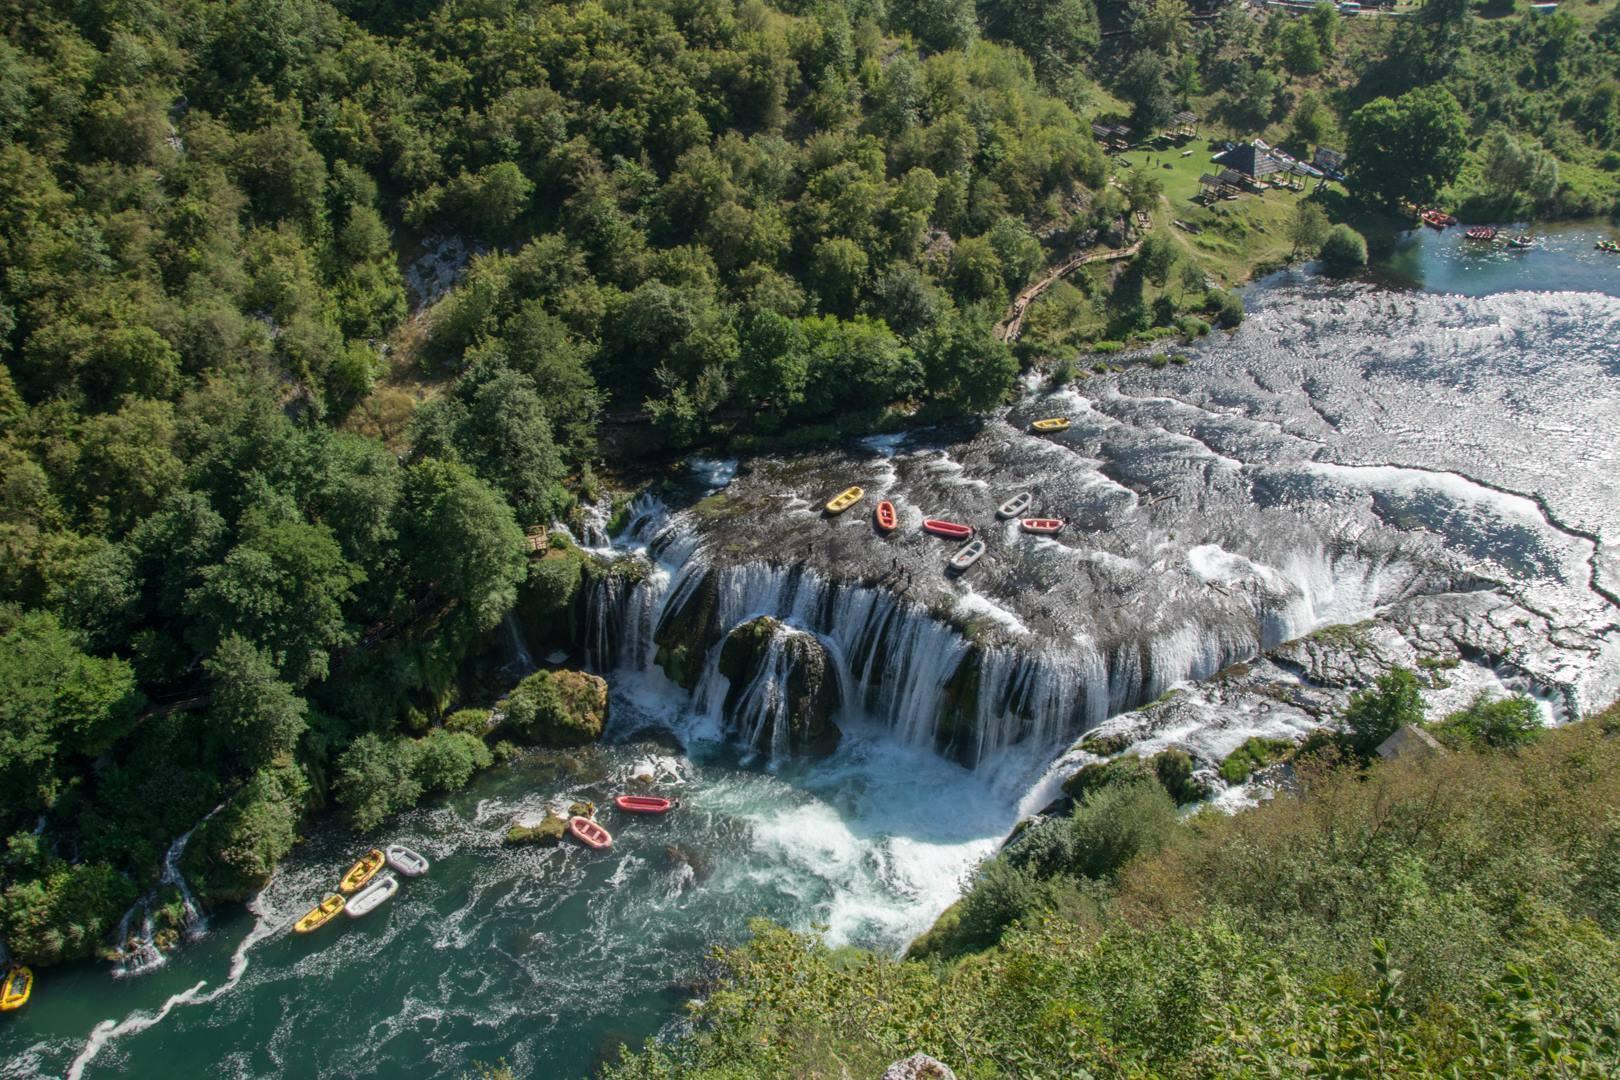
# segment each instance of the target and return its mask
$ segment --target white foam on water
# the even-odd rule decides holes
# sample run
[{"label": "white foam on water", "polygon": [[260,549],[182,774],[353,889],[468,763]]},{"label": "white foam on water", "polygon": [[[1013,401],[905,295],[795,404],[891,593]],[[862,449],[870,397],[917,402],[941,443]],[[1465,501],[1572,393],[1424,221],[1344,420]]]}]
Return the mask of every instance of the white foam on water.
[{"label": "white foam on water", "polygon": [[909,437],[909,432],[899,432],[868,436],[858,440],[859,444],[874,453],[889,458],[895,457]]},{"label": "white foam on water", "polygon": [[1022,636],[1027,636],[1032,632],[1018,615],[968,586],[965,592],[958,600],[954,609],[957,616],[966,620],[978,617],[988,618],[1010,632]]},{"label": "white foam on water", "polygon": [[1228,551],[1216,544],[1203,544],[1189,549],[1186,554],[1187,562],[1192,572],[1204,581],[1231,584],[1257,580],[1272,588],[1285,588],[1282,575],[1273,568],[1253,561],[1245,556]]},{"label": "white foam on water", "polygon": [[248,903],[248,909],[258,917],[255,925],[232,954],[226,981],[211,991],[203,993],[208,981],[201,980],[185,991],[172,995],[154,1012],[136,1011],[121,1021],[105,1020],[95,1026],[84,1047],[69,1067],[66,1080],[81,1080],[85,1069],[108,1044],[129,1035],[144,1031],[159,1023],[179,1006],[211,1003],[234,988],[248,969],[248,952],[255,944],[287,925],[288,919],[274,920],[260,909],[261,895]]},{"label": "white foam on water", "polygon": [[935,457],[924,466],[927,471],[942,474],[939,478],[939,482],[949,485],[972,487],[986,491],[990,490],[990,484],[982,479],[965,476],[965,466],[951,457],[948,452],[941,450],[935,452]]},{"label": "white foam on water", "polygon": [[733,458],[723,459],[712,459],[699,456],[688,459],[687,465],[690,472],[712,494],[729,485],[736,475],[739,465],[738,460]]},{"label": "white foam on water", "polygon": [[832,757],[803,770],[788,800],[748,811],[754,846],[760,857],[752,872],[766,876],[769,885],[803,897],[819,896],[815,914],[832,944],[857,943],[898,950],[924,929],[959,896],[961,879],[996,848],[1017,819],[1017,806],[979,776],[924,749],[900,745],[885,733],[856,730]]}]

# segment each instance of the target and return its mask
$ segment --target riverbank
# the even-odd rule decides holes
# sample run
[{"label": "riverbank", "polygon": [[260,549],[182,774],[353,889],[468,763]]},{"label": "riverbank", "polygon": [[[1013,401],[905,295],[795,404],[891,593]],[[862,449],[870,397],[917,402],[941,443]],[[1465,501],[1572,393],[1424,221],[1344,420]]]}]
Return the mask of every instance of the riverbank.
[{"label": "riverbank", "polygon": [[1199,815],[1184,824],[1152,781],[1111,789],[1012,848],[1023,857],[982,887],[990,916],[1023,918],[995,946],[947,965],[831,951],[815,938],[758,925],[750,944],[725,954],[719,988],[696,1007],[697,1024],[608,1074],[616,1079],[822,1074],[829,1054],[846,1075],[878,1075],[883,1062],[920,1050],[969,1075],[1123,1073],[1233,1075],[1256,1069],[1290,1076],[1356,1070],[1372,1056],[1391,1074],[1547,1075],[1620,1069],[1620,1048],[1609,1030],[1620,1008],[1620,904],[1612,865],[1620,838],[1610,819],[1620,808],[1620,729],[1613,709],[1603,717],[1548,735],[1523,750],[1416,755],[1359,769],[1305,768],[1299,791],[1235,815]]}]

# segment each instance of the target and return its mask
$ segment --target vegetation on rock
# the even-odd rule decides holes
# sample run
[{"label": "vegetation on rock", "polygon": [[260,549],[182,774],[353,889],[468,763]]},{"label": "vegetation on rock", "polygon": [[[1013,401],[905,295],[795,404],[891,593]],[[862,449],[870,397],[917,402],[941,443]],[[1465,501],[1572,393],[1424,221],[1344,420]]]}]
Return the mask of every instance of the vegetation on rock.
[{"label": "vegetation on rock", "polygon": [[582,672],[563,670],[540,670],[525,678],[512,692],[505,704],[506,716],[502,730],[529,744],[552,748],[577,747],[593,742],[600,737],[606,720],[608,705],[607,684],[601,677]]}]

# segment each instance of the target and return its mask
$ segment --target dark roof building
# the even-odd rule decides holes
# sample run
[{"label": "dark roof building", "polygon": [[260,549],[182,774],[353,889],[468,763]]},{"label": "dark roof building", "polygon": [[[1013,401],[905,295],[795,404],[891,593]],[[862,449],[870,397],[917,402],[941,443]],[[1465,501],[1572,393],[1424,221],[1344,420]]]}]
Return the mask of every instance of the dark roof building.
[{"label": "dark roof building", "polygon": [[1243,143],[1216,156],[1215,160],[1227,168],[1243,175],[1252,180],[1259,180],[1276,173],[1285,171],[1287,166],[1268,151],[1253,143]]},{"label": "dark roof building", "polygon": [[1328,175],[1336,177],[1342,175],[1346,158],[1343,152],[1325,147],[1318,147],[1314,156],[1312,164]]}]

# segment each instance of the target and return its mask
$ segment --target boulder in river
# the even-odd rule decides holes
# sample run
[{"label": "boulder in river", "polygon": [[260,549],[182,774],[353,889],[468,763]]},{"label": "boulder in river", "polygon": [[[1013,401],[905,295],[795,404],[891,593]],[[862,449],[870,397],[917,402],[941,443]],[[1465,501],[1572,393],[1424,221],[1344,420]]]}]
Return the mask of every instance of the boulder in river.
[{"label": "boulder in river", "polygon": [[554,748],[581,746],[600,738],[608,713],[608,688],[605,679],[588,673],[568,670],[542,670],[525,677],[512,692],[506,704],[505,729],[517,738],[529,743]]},{"label": "boulder in river", "polygon": [[549,809],[544,819],[537,824],[514,823],[506,833],[505,842],[512,845],[533,844],[544,846],[556,846],[566,833],[567,820]]},{"label": "boulder in river", "polygon": [[772,753],[825,754],[835,748],[842,734],[831,718],[839,700],[837,676],[823,644],[814,635],[787,626],[774,618],[760,617],[739,625],[727,635],[718,658],[719,670],[731,683],[723,707],[728,726],[756,749]]}]

